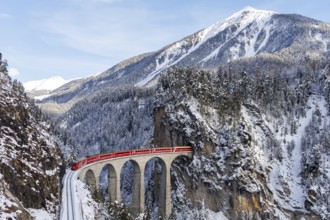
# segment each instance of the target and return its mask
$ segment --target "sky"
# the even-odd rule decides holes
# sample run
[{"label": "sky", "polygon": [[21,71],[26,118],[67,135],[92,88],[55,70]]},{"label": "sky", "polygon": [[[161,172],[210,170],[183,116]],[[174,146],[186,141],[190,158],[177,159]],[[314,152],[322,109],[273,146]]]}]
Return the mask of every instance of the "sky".
[{"label": "sky", "polygon": [[226,18],[232,14],[248,6],[258,9],[274,11],[280,13],[297,13],[330,23],[330,0],[236,0],[232,1],[222,0],[89,0],[0,0],[0,51],[8,62],[11,76],[23,82],[48,78],[54,76],[60,76],[67,80],[84,77],[102,72],[127,58],[144,53],[158,50],[167,45],[183,38]]}]

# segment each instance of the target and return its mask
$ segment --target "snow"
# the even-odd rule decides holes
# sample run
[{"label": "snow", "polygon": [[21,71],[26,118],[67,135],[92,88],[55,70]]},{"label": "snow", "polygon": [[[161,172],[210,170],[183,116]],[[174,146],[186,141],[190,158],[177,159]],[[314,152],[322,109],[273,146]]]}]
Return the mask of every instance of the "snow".
[{"label": "snow", "polygon": [[[312,118],[313,113],[316,109],[317,106],[321,106],[322,115],[326,116],[327,113],[326,108],[326,102],[323,97],[317,96],[313,96],[309,99],[308,104],[310,108],[307,112],[305,118],[299,118],[299,126],[295,135],[288,134],[283,138],[288,142],[292,141],[296,144],[292,152],[292,159],[285,150],[283,152],[285,156],[284,164],[280,167],[273,169],[271,176],[271,182],[274,189],[278,189],[278,180],[275,180],[277,175],[283,176],[284,179],[286,179],[291,191],[290,198],[290,203],[292,207],[299,207],[304,210],[305,194],[304,189],[302,185],[302,180],[300,174],[302,169],[301,168],[302,153],[301,144],[301,140],[304,134],[305,129],[310,122]],[[279,136],[278,139],[282,139]]]},{"label": "snow", "polygon": [[50,78],[34,81],[30,81],[22,84],[27,92],[33,91],[44,90],[51,91],[56,89],[60,87],[66,83],[70,81],[66,80],[62,79],[64,78],[57,76],[55,76]]},{"label": "snow", "polygon": [[76,198],[79,202],[80,205],[81,203],[81,208],[83,219],[95,219],[95,211],[94,211],[97,204],[92,198],[91,192],[87,189],[86,184],[76,179],[75,178],[75,182],[76,192],[79,192],[78,196]]},{"label": "snow", "polygon": [[32,216],[34,220],[53,220],[54,218],[55,217],[49,214],[49,213],[42,209],[35,209],[29,208],[28,210]]},{"label": "snow", "polygon": [[309,33],[313,41],[317,41],[321,43],[323,48],[323,52],[326,53],[328,50],[328,45],[330,42],[330,40],[326,38],[324,38],[324,36],[320,33],[312,34],[312,31],[309,32]]},{"label": "snow", "polygon": [[63,180],[62,203],[61,214],[61,220],[68,220],[73,218],[73,215],[77,219],[95,219],[95,211],[97,204],[92,198],[91,193],[86,186],[86,185],[77,179],[79,172],[67,170],[65,176]]},{"label": "snow", "polygon": [[[225,20],[217,23],[203,30],[196,34],[192,40],[192,42],[183,40],[175,43],[165,49],[162,53],[157,56],[156,61],[156,66],[154,70],[145,78],[136,84],[136,86],[145,86],[161,72],[165,69],[169,67],[174,66],[190,54],[196,50],[207,41],[211,38],[215,36],[220,32],[233,25],[237,25],[238,29],[228,38],[226,42],[235,37],[250,24],[255,21],[257,22],[257,28],[258,32],[254,36],[252,42],[248,43],[249,47],[246,48],[247,56],[252,56],[258,51],[254,51],[254,46],[258,35],[264,26],[275,12],[270,11],[258,10],[251,7],[247,7],[242,10],[234,14]],[[225,41],[221,46],[217,48],[202,61],[206,61],[216,56],[221,48],[225,43]],[[258,50],[263,46],[268,39],[267,35],[262,45],[259,46]],[[265,32],[269,31],[269,27]],[[186,47],[191,47],[187,50]],[[162,62],[160,63],[160,59]]]},{"label": "snow", "polygon": [[37,100],[42,100],[49,97],[51,95],[49,94],[45,95],[38,96],[32,97]]},{"label": "snow", "polygon": [[[254,53],[257,54],[260,50],[261,49],[265,46],[269,39],[271,27],[272,27],[271,25],[267,25],[265,26],[264,27],[265,32],[266,30],[266,34],[265,38],[259,46],[256,52]],[[266,25],[266,22],[265,23]]]},{"label": "snow", "polygon": [[[223,45],[225,44],[242,32],[247,26],[256,21],[256,28],[257,32],[253,36],[253,37],[249,42],[247,36],[245,36],[239,40],[245,41],[245,49],[246,53],[245,56],[248,57],[254,56],[266,43],[268,40],[269,35],[269,31],[271,27],[266,25],[270,19],[272,15],[276,14],[275,12],[269,11],[258,10],[251,7],[247,7],[242,10],[234,14],[228,18],[224,22],[220,22],[205,29],[201,39],[203,39],[202,43],[208,39],[214,36],[218,33],[224,30],[228,27],[235,24],[239,27],[231,37],[227,39],[221,46],[217,48],[210,54],[205,58],[201,61],[205,62],[212,58],[216,57]],[[255,44],[258,36],[263,29],[266,31],[266,36],[261,45],[259,46],[257,51],[255,51]],[[239,56],[239,50],[240,44],[236,44],[230,49],[232,56],[233,54],[233,59],[237,59]]]},{"label": "snow", "polygon": [[201,61],[204,62],[205,62],[216,57],[219,53],[219,52],[223,45],[222,45],[216,49],[212,52],[206,57]]},{"label": "snow", "polygon": [[201,40],[202,41],[198,43],[202,43],[204,42],[210,38],[215,36],[216,34],[232,25],[238,25],[239,29],[235,32],[237,33],[241,32],[241,31],[254,21],[258,21],[259,27],[260,27],[264,26],[260,24],[262,24],[264,20],[267,20],[273,15],[277,13],[270,11],[258,10],[251,7],[247,7],[242,10],[236,13],[229,17],[224,21],[219,22],[207,28],[202,31]]},{"label": "snow", "polygon": [[[329,118],[325,98],[317,95],[312,95],[309,99],[307,104],[310,108],[307,108],[305,117],[296,118],[292,119],[298,122],[296,132],[295,134],[281,132],[281,127],[277,133],[276,131],[274,121],[278,121],[280,119],[268,119],[262,114],[254,112],[243,107],[242,112],[242,116],[248,124],[254,125],[259,124],[258,126],[252,126],[254,136],[252,141],[253,143],[253,151],[259,165],[265,169],[270,171],[268,181],[268,185],[273,194],[274,198],[279,204],[282,207],[289,210],[305,210],[305,206],[304,204],[307,197],[305,187],[302,183],[302,179],[301,175],[302,169],[301,165],[302,161],[302,156],[301,141],[305,133],[306,128],[312,120],[313,113],[317,108],[321,111],[322,118]],[[275,135],[276,140],[279,141],[283,158],[281,162],[277,160],[270,160],[269,158],[267,146],[264,146],[265,140],[265,132],[262,127],[263,126],[267,127],[271,133]],[[291,154],[288,153],[287,146],[291,141],[295,144]],[[283,213],[279,212],[277,214],[285,219]],[[283,120],[286,125],[287,118],[283,116]],[[284,192],[289,190],[289,195],[286,195]],[[260,124],[261,120],[265,125]],[[323,157],[327,157],[324,154]]]},{"label": "snow", "polygon": [[216,212],[218,213],[213,213],[214,220],[230,220],[222,213],[224,212]]},{"label": "snow", "polygon": [[79,122],[75,124],[72,128],[73,129],[74,129],[82,124],[80,123],[82,122]]},{"label": "snow", "polygon": [[[256,55],[258,50],[264,46],[268,40],[270,28],[272,27],[264,25],[269,21],[271,17],[270,16],[267,16],[260,18],[256,20],[257,24],[256,22],[257,29],[256,27],[257,33],[255,33],[250,41],[245,43],[245,49],[246,53],[245,56],[248,57],[252,57]],[[266,37],[263,41],[261,45],[258,48],[256,52],[255,48],[255,45],[258,37],[260,33],[265,27],[266,33]]]},{"label": "snow", "polygon": [[8,219],[13,218],[11,219],[16,219],[16,212],[1,212],[4,210],[8,210],[8,208],[13,207],[17,207],[17,205],[16,204],[12,202],[0,192],[0,215],[1,219]]},{"label": "snow", "polygon": [[[205,125],[208,131],[212,131],[215,130],[221,126],[218,121],[216,110],[213,109],[209,107],[207,107],[206,106],[209,117],[207,118],[199,112],[199,103],[196,99],[192,98],[191,99],[187,104],[188,107],[189,105],[189,109],[194,116],[196,117],[197,121]],[[186,130],[189,131],[189,130],[190,129]]]},{"label": "snow", "polygon": [[57,174],[58,172],[58,168],[53,169],[55,170],[46,170],[46,175],[51,176],[53,176]]}]

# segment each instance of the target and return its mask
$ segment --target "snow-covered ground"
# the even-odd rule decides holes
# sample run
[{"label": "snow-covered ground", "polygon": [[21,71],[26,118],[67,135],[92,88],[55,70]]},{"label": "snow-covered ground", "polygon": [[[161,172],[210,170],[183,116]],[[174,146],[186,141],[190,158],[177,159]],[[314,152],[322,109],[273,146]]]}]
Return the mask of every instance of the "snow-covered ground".
[{"label": "snow-covered ground", "polygon": [[214,218],[214,220],[228,220],[228,218],[222,213],[224,212],[216,212],[218,213],[214,213],[212,214]]},{"label": "snow-covered ground", "polygon": [[95,219],[95,214],[94,209],[95,211],[96,202],[92,198],[90,191],[86,187],[86,185],[77,179],[78,174],[79,173],[75,171],[67,170],[65,177],[63,179],[62,205],[60,219],[63,220],[82,220]]},{"label": "snow-covered ground", "polygon": [[[275,122],[280,119],[266,119],[264,115],[260,115],[271,133],[273,133],[281,148],[281,152],[283,157],[282,161],[275,160],[269,161],[268,151],[264,149],[261,143],[265,142],[264,133],[259,125],[253,128],[254,140],[260,144],[255,144],[254,147],[255,156],[260,164],[270,170],[268,184],[269,187],[274,194],[274,199],[279,203],[281,207],[284,207],[288,210],[300,210],[305,211],[305,207],[304,203],[307,197],[307,193],[301,176],[302,170],[302,156],[303,152],[302,145],[302,140],[305,134],[306,135],[305,131],[307,126],[311,123],[313,115],[318,108],[322,118],[326,121],[330,120],[328,115],[327,104],[323,96],[313,95],[308,100],[306,113],[304,117],[294,118],[297,123],[296,131],[294,133],[288,132],[282,132],[286,129],[284,127],[276,128]],[[244,108],[242,112],[243,113],[245,120],[254,125],[256,120],[260,120],[256,117],[250,115],[252,114],[247,112]],[[287,144],[292,142],[293,146],[291,153],[288,152]],[[282,193],[287,191],[290,197],[288,198]],[[283,116],[283,121],[288,121],[288,118]]]},{"label": "snow-covered ground", "polygon": [[28,210],[31,214],[34,220],[53,220],[53,216],[52,216],[47,212],[45,210],[39,209],[30,209],[32,208],[28,209]]},{"label": "snow-covered ground", "polygon": [[[0,192],[0,211],[2,210],[6,210],[8,206],[9,207],[17,207],[16,203],[14,203],[8,199],[8,198],[4,196],[2,192]],[[9,218],[15,219],[17,214],[15,213],[17,212],[13,212],[3,213],[1,211],[1,218],[6,219],[11,219]]]}]

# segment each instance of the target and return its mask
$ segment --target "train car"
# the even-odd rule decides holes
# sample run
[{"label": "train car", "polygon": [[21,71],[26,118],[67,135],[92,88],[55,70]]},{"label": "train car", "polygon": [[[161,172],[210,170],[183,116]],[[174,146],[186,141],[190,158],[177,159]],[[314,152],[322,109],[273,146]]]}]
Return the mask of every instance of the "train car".
[{"label": "train car", "polygon": [[113,152],[108,153],[102,154],[100,156],[100,160],[104,160],[114,158],[115,156]]},{"label": "train car", "polygon": [[130,156],[132,152],[131,150],[125,150],[127,151],[114,152],[115,157],[117,157]]},{"label": "train car", "polygon": [[116,152],[113,152],[101,154],[91,156],[87,156],[77,161],[74,161],[71,166],[71,170],[77,170],[86,165],[87,164],[93,163],[95,162],[109,159],[114,158],[122,157],[134,155],[143,155],[155,153],[160,153],[181,152],[189,152],[193,149],[189,146],[179,146],[177,147],[164,147],[158,148],[142,149],[128,150]]},{"label": "train car", "polygon": [[93,155],[95,156],[88,157],[87,160],[87,164],[89,164],[100,160],[100,156],[98,155]]},{"label": "train car", "polygon": [[134,150],[131,150],[131,155],[143,155],[152,153],[152,149],[138,149]]},{"label": "train car", "polygon": [[154,153],[160,153],[173,152],[173,147],[163,147],[161,148],[153,148],[152,151]]},{"label": "train car", "polygon": [[180,146],[178,147],[174,147],[173,152],[188,152],[192,151],[192,147],[188,146]]}]

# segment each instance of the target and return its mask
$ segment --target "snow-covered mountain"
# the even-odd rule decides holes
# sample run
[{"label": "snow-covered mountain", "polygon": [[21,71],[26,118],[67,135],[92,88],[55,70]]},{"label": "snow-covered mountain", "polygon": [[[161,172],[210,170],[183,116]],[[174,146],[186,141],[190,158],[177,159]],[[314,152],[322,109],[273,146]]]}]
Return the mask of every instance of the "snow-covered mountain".
[{"label": "snow-covered mountain", "polygon": [[59,76],[56,76],[46,79],[34,81],[29,81],[25,83],[23,83],[23,85],[25,89],[25,91],[30,92],[34,90],[36,91],[39,90],[46,90],[51,91],[56,89],[60,87],[69,81],[70,80],[65,80],[61,77]]},{"label": "snow-covered mountain", "polygon": [[257,10],[247,6],[245,9],[234,14],[225,20],[217,23],[193,35],[166,47],[155,57],[156,65],[154,69],[143,79],[139,81],[136,85],[142,86],[146,85],[152,80],[161,72],[167,68],[177,64],[180,66],[210,67],[212,68],[216,66],[212,62],[228,62],[243,57],[251,57],[263,51],[264,47],[268,42],[270,35],[270,31],[274,28],[270,21],[275,12]]},{"label": "snow-covered mountain", "polygon": [[39,99],[41,99],[47,97],[50,92],[56,89],[69,82],[71,80],[66,80],[59,76],[55,76],[47,79],[45,79],[34,81],[30,81],[23,83],[25,90],[28,94],[34,98]]},{"label": "snow-covered mountain", "polygon": [[157,51],[140,55],[126,60],[118,64],[98,75],[78,80],[72,81],[68,84],[50,93],[51,97],[42,102],[48,107],[47,103],[59,103],[70,103],[71,106],[87,94],[90,95],[109,87],[119,86],[125,84],[132,84],[138,86],[153,86],[157,81],[159,75],[170,67],[174,66],[185,67],[193,67],[213,70],[224,64],[228,64],[235,61],[257,56],[262,57],[266,60],[272,59],[276,59],[280,62],[287,63],[299,59],[307,54],[314,56],[328,56],[328,46],[330,42],[330,25],[313,19],[294,14],[279,14],[274,12],[259,10],[249,7],[247,7],[226,19],[174,43],[167,46]]}]

